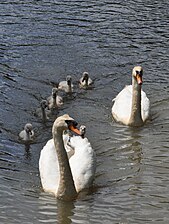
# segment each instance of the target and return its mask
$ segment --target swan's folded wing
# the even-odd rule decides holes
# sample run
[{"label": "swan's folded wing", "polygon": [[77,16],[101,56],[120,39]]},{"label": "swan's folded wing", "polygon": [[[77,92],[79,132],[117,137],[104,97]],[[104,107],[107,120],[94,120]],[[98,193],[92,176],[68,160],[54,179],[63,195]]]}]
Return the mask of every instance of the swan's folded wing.
[{"label": "swan's folded wing", "polygon": [[75,153],[69,160],[73,176],[74,181],[75,183],[76,189],[78,192],[85,188],[89,188],[92,184],[95,175],[96,167],[96,156],[94,151],[92,148],[90,143],[87,138],[82,138],[79,136],[75,136],[71,138],[71,143],[72,145],[75,149]]},{"label": "swan's folded wing", "polygon": [[53,139],[52,139],[48,141],[41,151],[40,155],[39,164],[39,168],[41,180],[42,185],[44,190],[48,192],[56,193],[58,185],[59,185],[59,169],[58,160],[55,148]]},{"label": "swan's folded wing", "polygon": [[127,86],[118,94],[114,100],[114,104],[112,108],[112,114],[115,119],[115,120],[120,121],[125,123],[130,117],[131,111],[132,95],[132,86],[130,85],[128,86]]},{"label": "swan's folded wing", "polygon": [[141,103],[142,113],[142,117],[143,121],[146,121],[150,116],[150,102],[146,95],[146,94],[142,89],[141,94]]}]

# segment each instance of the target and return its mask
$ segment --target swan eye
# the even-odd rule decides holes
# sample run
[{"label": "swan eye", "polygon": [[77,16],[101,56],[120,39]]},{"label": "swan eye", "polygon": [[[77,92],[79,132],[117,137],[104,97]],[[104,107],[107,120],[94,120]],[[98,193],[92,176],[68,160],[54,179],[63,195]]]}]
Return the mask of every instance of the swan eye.
[{"label": "swan eye", "polygon": [[143,71],[142,70],[140,71],[136,70],[136,75],[142,76],[143,75]]},{"label": "swan eye", "polygon": [[69,127],[70,126],[76,127],[78,124],[76,121],[73,120],[65,120],[65,121]]}]

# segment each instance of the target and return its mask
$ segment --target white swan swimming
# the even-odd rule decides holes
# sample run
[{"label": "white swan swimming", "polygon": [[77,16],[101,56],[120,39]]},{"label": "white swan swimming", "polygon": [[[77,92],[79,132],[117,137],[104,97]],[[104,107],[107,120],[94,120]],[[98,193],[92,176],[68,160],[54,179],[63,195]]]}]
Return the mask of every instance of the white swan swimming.
[{"label": "white swan swimming", "polygon": [[80,88],[87,88],[93,84],[93,82],[91,78],[89,77],[89,73],[87,72],[83,72],[82,76],[79,81],[79,84]]},{"label": "white swan swimming", "polygon": [[63,99],[62,97],[58,95],[58,88],[52,88],[52,95],[47,98],[48,104],[48,108],[50,109],[54,108],[58,108],[62,106],[63,104]]},{"label": "white swan swimming", "polygon": [[96,167],[96,159],[95,154],[87,138],[82,138],[78,136],[74,136],[71,140],[70,144],[74,149],[75,153],[68,159],[67,153],[64,146],[63,137],[63,131],[67,130],[71,130],[79,135],[80,135],[80,131],[76,128],[77,124],[69,115],[64,115],[57,118],[54,123],[52,130],[53,135],[53,139],[49,140],[42,150],[40,155],[39,164],[39,169],[40,173],[41,181],[44,191],[53,193],[58,198],[65,200],[73,200],[77,195],[80,191],[91,186],[93,181]]},{"label": "white swan swimming", "polygon": [[142,81],[143,70],[141,66],[136,66],[133,68],[132,75],[132,85],[127,86],[117,95],[115,99],[114,100],[113,98],[114,104],[112,108],[112,114],[114,118],[117,122],[120,122],[126,125],[133,126],[140,126],[144,124],[149,117],[150,115],[150,102],[146,95],[146,93],[141,89]]},{"label": "white swan swimming", "polygon": [[20,141],[21,140],[25,142],[25,143],[28,142],[28,143],[34,140],[34,134],[33,127],[31,123],[27,123],[26,125],[25,123],[24,130],[22,130],[19,134]]},{"label": "white swan swimming", "polygon": [[72,77],[69,75],[67,76],[65,81],[61,81],[58,86],[58,89],[61,90],[65,91],[67,93],[72,93],[73,91]]}]

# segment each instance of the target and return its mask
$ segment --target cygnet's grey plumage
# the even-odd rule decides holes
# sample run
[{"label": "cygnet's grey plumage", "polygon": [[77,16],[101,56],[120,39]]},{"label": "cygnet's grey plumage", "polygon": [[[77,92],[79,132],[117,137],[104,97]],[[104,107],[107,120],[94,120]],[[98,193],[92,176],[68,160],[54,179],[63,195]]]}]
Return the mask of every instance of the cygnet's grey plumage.
[{"label": "cygnet's grey plumage", "polygon": [[58,89],[66,92],[67,93],[72,93],[73,91],[72,77],[69,75],[67,76],[65,81],[61,81],[58,86]]},{"label": "cygnet's grey plumage", "polygon": [[82,76],[79,81],[79,84],[80,88],[87,88],[93,84],[93,82],[91,78],[89,77],[89,73],[87,72],[83,72]]},{"label": "cygnet's grey plumage", "polygon": [[47,98],[48,104],[49,109],[56,108],[58,108],[62,106],[63,104],[63,99],[62,97],[58,95],[58,88],[52,88],[52,95]]},{"label": "cygnet's grey plumage", "polygon": [[42,100],[40,103],[40,109],[39,107],[36,111],[36,115],[39,117],[45,122],[49,119],[48,114],[49,116],[51,112],[48,108],[48,104],[47,100]]},{"label": "cygnet's grey plumage", "polygon": [[27,123],[24,128],[24,130],[22,130],[19,134],[20,141],[21,140],[25,142],[30,142],[34,140],[34,134],[33,127],[31,123]]}]

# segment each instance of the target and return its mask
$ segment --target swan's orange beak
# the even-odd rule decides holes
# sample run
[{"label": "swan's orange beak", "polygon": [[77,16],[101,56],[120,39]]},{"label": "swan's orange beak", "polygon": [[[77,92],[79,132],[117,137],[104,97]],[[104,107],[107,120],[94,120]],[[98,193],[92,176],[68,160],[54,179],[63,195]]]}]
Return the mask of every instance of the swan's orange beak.
[{"label": "swan's orange beak", "polygon": [[137,82],[139,85],[142,85],[143,80],[142,79],[142,75],[141,77],[138,73],[136,76]]},{"label": "swan's orange beak", "polygon": [[75,133],[79,135],[81,135],[81,134],[80,130],[72,125],[69,125],[69,129]]}]

